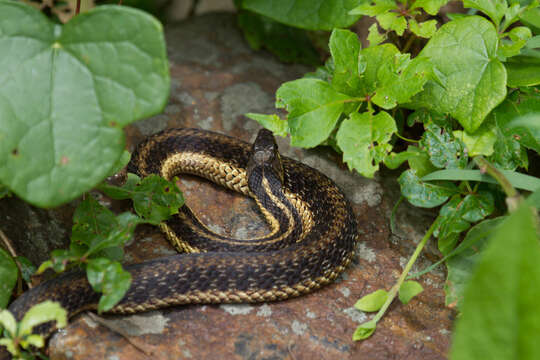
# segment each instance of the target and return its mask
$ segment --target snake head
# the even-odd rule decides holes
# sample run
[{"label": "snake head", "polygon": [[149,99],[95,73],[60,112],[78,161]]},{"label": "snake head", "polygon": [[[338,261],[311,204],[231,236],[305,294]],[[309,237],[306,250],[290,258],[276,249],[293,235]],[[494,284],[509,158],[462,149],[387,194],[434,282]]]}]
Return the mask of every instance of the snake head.
[{"label": "snake head", "polygon": [[280,155],[272,132],[266,129],[261,129],[258,134],[253,144],[252,149],[247,168],[247,173],[248,177],[255,173],[259,173],[263,176],[267,176],[271,174],[277,176],[282,183],[284,178],[284,173]]}]

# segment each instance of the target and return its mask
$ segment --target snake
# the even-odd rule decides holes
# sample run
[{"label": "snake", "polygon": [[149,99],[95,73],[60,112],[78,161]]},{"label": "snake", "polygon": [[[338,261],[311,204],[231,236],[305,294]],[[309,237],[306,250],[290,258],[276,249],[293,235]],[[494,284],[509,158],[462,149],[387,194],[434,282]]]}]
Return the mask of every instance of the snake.
[{"label": "snake", "polygon": [[[344,270],[354,257],[357,234],[357,225],[352,207],[341,189],[329,178],[317,170],[302,163],[280,155],[275,139],[270,130],[260,129],[253,144],[219,133],[197,129],[182,128],[165,130],[145,138],[133,151],[127,170],[142,177],[157,174],[170,181],[180,174],[195,175],[254,199],[270,228],[265,235],[246,239],[237,239],[213,232],[185,205],[180,208],[178,214],[160,224],[160,228],[180,253],[135,264],[124,265],[124,269],[131,274],[132,282],[124,297],[106,313],[131,314],[183,304],[251,303],[283,300],[309,293],[333,281]],[[82,269],[62,274],[26,291],[8,307],[19,321],[26,311],[36,304],[46,300],[57,301],[66,310],[69,317],[84,311],[97,309],[101,294],[94,292]],[[47,338],[54,330],[53,324],[34,328]]]}]

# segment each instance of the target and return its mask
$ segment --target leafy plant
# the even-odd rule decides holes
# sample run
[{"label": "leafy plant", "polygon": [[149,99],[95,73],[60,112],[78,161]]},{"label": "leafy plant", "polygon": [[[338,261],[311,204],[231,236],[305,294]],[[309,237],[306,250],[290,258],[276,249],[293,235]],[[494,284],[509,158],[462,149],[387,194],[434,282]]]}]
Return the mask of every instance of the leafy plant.
[{"label": "leafy plant", "polygon": [[117,215],[96,201],[92,195],[88,195],[78,206],[74,214],[70,249],[59,249],[52,252],[51,259],[43,263],[38,269],[39,274],[50,267],[58,273],[74,266],[82,266],[86,269],[88,280],[95,291],[103,293],[98,304],[98,312],[106,311],[110,309],[123,298],[131,283],[131,275],[122,268],[119,261],[123,259],[123,247],[128,240],[132,238],[135,226],[142,223],[147,223],[156,225],[178,212],[179,208],[184,204],[183,196],[174,182],[170,182],[156,175],[150,176],[141,180],[135,175],[129,174],[126,184],[121,187],[101,184],[98,188],[114,199],[131,199],[137,215],[130,212],[125,212]]},{"label": "leafy plant", "polygon": [[[337,20],[330,24],[305,26],[302,15],[311,14],[316,7],[299,0],[290,2],[284,10],[260,5],[258,1],[243,1],[243,7],[291,26],[313,30],[332,30],[328,45],[330,57],[323,66],[299,79],[283,83],[276,93],[276,108],[286,110],[285,119],[278,114],[245,114],[280,136],[290,135],[292,145],[308,148],[326,144],[341,153],[349,168],[372,178],[382,164],[391,169],[405,167],[398,179],[403,197],[416,207],[439,208],[437,218],[419,244],[395,285],[388,291],[380,289],[360,299],[355,306],[362,311],[378,311],[374,318],[360,326],[353,335],[354,340],[365,339],[373,333],[377,323],[397,294],[404,304],[423,289],[417,282],[406,282],[408,271],[432,234],[437,240],[443,258],[431,267],[409,277],[418,277],[443,262],[448,267],[447,305],[466,303],[473,295],[462,294],[478,258],[484,258],[479,248],[491,248],[490,230],[500,223],[502,229],[518,226],[512,219],[490,217],[504,214],[504,192],[511,211],[517,207],[516,193],[508,192],[515,187],[530,191],[540,189],[540,179],[517,171],[527,171],[530,156],[537,157],[540,150],[540,89],[540,75],[539,8],[537,1],[463,0],[463,6],[472,10],[466,14],[448,14],[450,21],[443,23],[440,9],[448,0],[414,0],[405,2],[390,0],[359,1],[347,14],[374,17],[377,23],[369,27],[368,46],[363,49],[356,34],[340,28],[351,25]],[[335,12],[346,8],[341,1],[329,1]],[[498,276],[486,269],[483,282]],[[461,349],[472,349],[472,342],[464,341]],[[517,296],[515,288],[509,289],[507,296]],[[538,281],[531,279],[529,286],[539,286]],[[476,310],[479,318],[483,313],[480,307]]]},{"label": "leafy plant", "polygon": [[67,322],[67,313],[57,302],[45,301],[30,308],[18,324],[12,314],[7,310],[0,310],[0,326],[4,328],[4,337],[0,338],[0,345],[5,346],[10,353],[17,359],[34,359],[34,353],[31,347],[40,348],[44,346],[44,340],[42,336],[31,332],[35,326],[51,321],[56,321],[56,328],[62,328],[66,326]]}]

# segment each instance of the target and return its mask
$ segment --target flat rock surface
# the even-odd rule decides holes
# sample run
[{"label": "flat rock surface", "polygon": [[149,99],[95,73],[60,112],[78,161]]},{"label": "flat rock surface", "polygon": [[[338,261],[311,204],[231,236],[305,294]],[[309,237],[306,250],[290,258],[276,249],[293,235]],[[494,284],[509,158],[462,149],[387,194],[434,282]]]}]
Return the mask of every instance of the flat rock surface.
[{"label": "flat rock surface", "polygon": [[[290,148],[287,139],[278,138],[281,152],[318,169],[333,179],[346,193],[353,204],[359,226],[360,240],[355,261],[335,283],[309,295],[282,302],[256,305],[184,306],[130,316],[105,316],[101,321],[87,314],[75,318],[66,329],[56,334],[50,341],[50,359],[350,359],[446,359],[454,312],[444,306],[444,273],[438,270],[421,278],[425,291],[405,306],[395,301],[379,324],[374,335],[363,343],[350,340],[356,327],[373,316],[356,310],[353,306],[360,297],[379,288],[389,289],[395,282],[407,260],[433,218],[432,213],[403,204],[397,214],[395,234],[391,232],[389,222],[391,210],[400,195],[394,172],[382,172],[374,179],[367,179],[348,171],[340,161],[340,157],[328,149],[305,150]],[[282,82],[300,77],[308,69],[301,66],[280,64],[269,53],[251,51],[235,26],[235,18],[229,14],[208,14],[165,28],[172,76],[170,100],[163,114],[137,122],[126,129],[130,150],[146,136],[168,127],[196,127],[218,131],[249,141],[253,140],[260,125],[242,116],[248,112],[274,113],[274,92]],[[253,201],[193,177],[185,177],[179,182],[188,204],[214,231],[243,238],[266,233],[267,228]],[[134,241],[127,249],[127,261],[132,262],[173,254],[174,250],[155,227],[142,226],[137,229]],[[437,259],[434,249],[428,248],[415,266],[420,269]]]}]

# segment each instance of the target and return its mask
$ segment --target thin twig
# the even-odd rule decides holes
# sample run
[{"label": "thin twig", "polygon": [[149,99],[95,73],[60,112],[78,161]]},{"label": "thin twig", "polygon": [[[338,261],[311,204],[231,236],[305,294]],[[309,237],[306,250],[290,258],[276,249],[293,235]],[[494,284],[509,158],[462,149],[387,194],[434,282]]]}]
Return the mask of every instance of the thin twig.
[{"label": "thin twig", "polygon": [[[18,276],[17,292],[18,294],[22,293],[22,268],[21,264],[16,260],[17,254],[10,240],[0,228],[0,239],[10,254],[13,258],[18,269],[19,273],[21,276]],[[27,283],[28,289],[32,288],[32,284],[31,283]]]},{"label": "thin twig", "polygon": [[8,251],[13,258],[15,258],[17,255],[11,242],[9,239],[1,229],[0,230],[0,238]]}]

